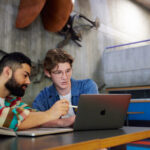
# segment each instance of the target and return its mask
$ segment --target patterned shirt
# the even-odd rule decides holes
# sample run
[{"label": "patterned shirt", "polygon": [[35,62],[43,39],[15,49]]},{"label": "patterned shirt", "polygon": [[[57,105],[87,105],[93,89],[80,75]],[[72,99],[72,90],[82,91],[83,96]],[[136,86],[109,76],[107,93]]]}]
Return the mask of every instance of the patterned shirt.
[{"label": "patterned shirt", "polygon": [[11,128],[16,131],[18,128],[18,127],[23,120],[28,116],[31,111],[36,111],[27,105],[28,104],[23,103],[20,97],[6,97],[5,102],[5,106],[0,106],[0,127],[4,127]]}]

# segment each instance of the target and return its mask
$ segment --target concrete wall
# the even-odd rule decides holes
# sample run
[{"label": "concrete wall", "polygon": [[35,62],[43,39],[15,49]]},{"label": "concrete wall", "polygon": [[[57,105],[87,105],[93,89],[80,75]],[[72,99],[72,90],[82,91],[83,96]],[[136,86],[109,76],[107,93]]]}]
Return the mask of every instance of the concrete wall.
[{"label": "concrete wall", "polygon": [[[150,15],[149,11],[143,7],[128,0],[75,0],[74,10],[83,14],[94,20],[97,16],[100,20],[101,25],[98,30],[94,29],[83,33],[82,46],[83,47],[79,47],[71,41],[68,45],[64,47],[75,59],[73,70],[73,77],[78,79],[87,78],[91,78],[95,80],[100,87],[103,85],[103,70],[101,60],[102,54],[106,47],[114,45],[136,41],[145,39],[149,38],[150,30]],[[47,32],[43,27],[40,17],[39,17],[28,27],[24,29],[15,29],[15,21],[18,9],[19,0],[0,0],[0,49],[1,49],[7,52],[20,51],[31,57],[34,62],[42,61],[48,49],[55,48],[58,42],[64,39],[58,35],[54,33]],[[24,98],[26,102],[31,103],[39,91],[45,86],[50,84],[49,79],[44,79],[43,81],[37,84],[32,83],[26,93]]]},{"label": "concrete wall", "polygon": [[104,80],[106,87],[120,87],[139,86],[150,85],[150,45],[145,45],[147,46],[142,46],[138,47],[125,49],[119,50],[113,50],[115,49],[109,50],[105,50],[104,53],[104,62],[103,60],[104,68]]}]

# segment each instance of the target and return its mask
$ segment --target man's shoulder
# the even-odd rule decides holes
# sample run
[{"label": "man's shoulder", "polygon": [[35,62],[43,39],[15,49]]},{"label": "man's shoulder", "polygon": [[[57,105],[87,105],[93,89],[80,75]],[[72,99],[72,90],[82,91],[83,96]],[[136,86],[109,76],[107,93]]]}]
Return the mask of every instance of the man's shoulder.
[{"label": "man's shoulder", "polygon": [[48,97],[49,96],[52,94],[52,95],[56,93],[56,89],[55,89],[54,85],[49,85],[51,86],[43,87],[45,88],[41,90],[39,94],[40,95]]},{"label": "man's shoulder", "polygon": [[13,102],[14,101],[21,101],[23,99],[21,97],[11,96],[7,96],[5,99],[5,101]]},{"label": "man's shoulder", "polygon": [[54,86],[52,85],[44,87],[41,91],[50,92],[48,91],[54,90]]},{"label": "man's shoulder", "polygon": [[91,84],[96,83],[91,79],[90,78],[84,79],[76,80],[72,78],[72,80],[71,78],[72,83],[77,84]]},{"label": "man's shoulder", "polygon": [[71,79],[72,87],[73,90],[77,90],[78,89],[82,90],[89,87],[96,87],[97,86],[95,82],[91,79],[87,78],[89,79],[85,79],[79,80]]},{"label": "man's shoulder", "polygon": [[22,105],[26,104],[23,102],[21,97],[9,96],[8,95],[5,99],[5,105],[9,107],[12,106],[10,107],[17,105]]},{"label": "man's shoulder", "polygon": [[72,93],[75,93],[78,94],[76,93],[81,94],[91,94],[98,93],[98,90],[97,85],[93,80],[88,78],[89,79],[75,80],[73,78],[72,87]]}]

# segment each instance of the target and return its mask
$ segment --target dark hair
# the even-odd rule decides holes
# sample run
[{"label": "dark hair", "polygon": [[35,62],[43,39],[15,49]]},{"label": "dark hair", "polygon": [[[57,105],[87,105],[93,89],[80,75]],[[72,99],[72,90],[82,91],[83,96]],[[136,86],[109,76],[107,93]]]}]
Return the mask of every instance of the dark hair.
[{"label": "dark hair", "polygon": [[0,61],[0,74],[2,73],[3,69],[5,66],[9,66],[11,68],[15,70],[17,68],[21,67],[21,64],[25,63],[29,65],[30,66],[31,66],[31,62],[30,58],[29,58],[22,53],[18,52],[12,52],[14,53],[10,53],[3,56]]},{"label": "dark hair", "polygon": [[73,58],[73,57],[65,51],[59,48],[55,48],[57,49],[51,49],[48,51],[44,60],[44,69],[50,72],[51,72],[51,70],[55,68],[58,64],[59,63],[63,63],[68,62],[72,68]]}]

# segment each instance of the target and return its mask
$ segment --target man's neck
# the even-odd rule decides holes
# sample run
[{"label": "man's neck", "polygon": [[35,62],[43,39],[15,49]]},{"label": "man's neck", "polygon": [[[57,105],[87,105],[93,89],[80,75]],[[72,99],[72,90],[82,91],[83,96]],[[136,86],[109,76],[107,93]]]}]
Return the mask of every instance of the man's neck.
[{"label": "man's neck", "polygon": [[71,87],[69,87],[65,89],[60,89],[56,88],[58,93],[60,93],[58,94],[63,96],[69,94],[71,90]]},{"label": "man's neck", "polygon": [[9,96],[10,93],[9,92],[5,87],[0,86],[0,96],[1,98],[5,98],[5,97]]}]

